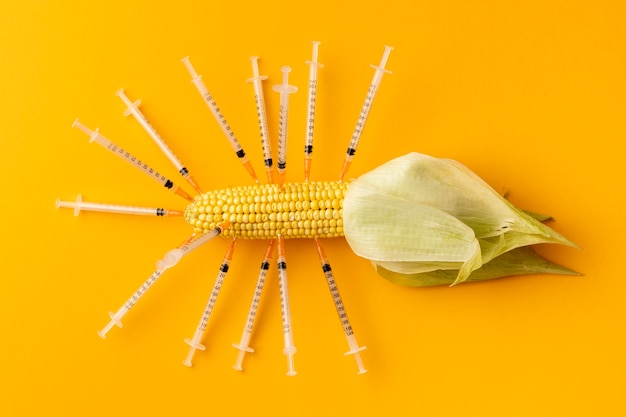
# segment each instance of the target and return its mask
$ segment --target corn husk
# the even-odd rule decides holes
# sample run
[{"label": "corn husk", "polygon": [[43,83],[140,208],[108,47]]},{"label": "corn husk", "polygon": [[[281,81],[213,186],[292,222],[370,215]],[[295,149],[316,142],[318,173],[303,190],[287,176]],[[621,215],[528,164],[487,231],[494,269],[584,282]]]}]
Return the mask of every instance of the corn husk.
[{"label": "corn husk", "polygon": [[416,153],[412,153],[393,160],[360,177],[351,183],[345,197],[343,212],[345,237],[356,254],[372,261],[378,270],[399,274],[412,275],[447,270],[446,275],[454,275],[453,285],[464,282],[478,269],[503,254],[520,247],[544,243],[553,243],[574,246],[569,240],[528,214],[518,209],[471,171],[457,162]]},{"label": "corn husk", "polygon": [[[488,262],[472,272],[465,281],[469,283],[494,279],[509,276],[535,274],[552,274],[577,276],[581,274],[557,264],[539,255],[530,247],[520,247],[504,253]],[[456,280],[458,272],[454,270],[437,270],[428,272],[407,274],[399,273],[388,270],[380,265],[375,265],[376,271],[382,276],[392,282],[399,285],[420,287],[427,286],[450,285]]]}]

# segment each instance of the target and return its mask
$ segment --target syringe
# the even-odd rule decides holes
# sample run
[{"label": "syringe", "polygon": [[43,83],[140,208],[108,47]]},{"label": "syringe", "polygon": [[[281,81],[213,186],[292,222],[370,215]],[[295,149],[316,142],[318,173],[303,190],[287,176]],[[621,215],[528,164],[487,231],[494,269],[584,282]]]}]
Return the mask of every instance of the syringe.
[{"label": "syringe", "polygon": [[102,212],[124,214],[155,216],[184,216],[184,211],[166,209],[164,208],[154,208],[146,207],[130,206],[111,204],[88,202],[82,200],[82,195],[79,194],[74,202],[63,201],[59,199],[56,200],[56,208],[74,208],[74,215],[78,216],[81,210],[88,211]]},{"label": "syringe", "polygon": [[191,366],[191,361],[197,350],[204,350],[206,349],[201,342],[207,327],[212,312],[225,279],[235,250],[235,239],[233,239],[230,244],[216,278],[210,295],[199,322],[195,332],[191,339],[185,339],[185,343],[189,344],[189,352],[186,359],[183,361],[183,365],[187,366]]},{"label": "syringe", "polygon": [[151,138],[184,178],[198,193],[202,194],[202,191],[192,176],[190,175],[188,170],[182,163],[174,153],[167,145],[147,119],[139,109],[141,102],[140,100],[133,102],[128,98],[123,89],[119,89],[116,94],[126,105],[128,109],[124,112],[124,116],[132,115],[148,134]]},{"label": "syringe", "polygon": [[280,109],[279,122],[278,157],[277,165],[278,171],[278,183],[281,187],[284,182],[284,178],[286,166],[286,155],[288,131],[289,95],[298,91],[297,87],[288,84],[288,78],[292,68],[288,66],[284,66],[280,69],[283,74],[283,80],[282,84],[274,85],[273,90],[280,93]]},{"label": "syringe", "polygon": [[230,225],[230,222],[224,222],[201,236],[193,240],[167,252],[161,260],[157,261],[155,271],[115,313],[109,311],[110,321],[102,330],[97,332],[100,337],[105,338],[109,330],[115,325],[121,328],[122,326],[121,320],[128,312],[149,289],[166,270],[176,265],[183,256],[217,236]]},{"label": "syringe", "polygon": [[192,339],[188,339],[183,340],[191,347],[186,358],[182,363],[186,366],[192,367],[192,360],[196,350],[205,350],[205,346],[200,343],[205,332],[217,298],[221,289],[232,259],[236,240],[233,239],[225,255],[214,284],[211,293]]},{"label": "syringe", "polygon": [[288,357],[288,370],[287,375],[292,376],[296,375],[294,364],[293,356],[296,352],[293,340],[289,299],[287,277],[287,268],[284,247],[284,241],[282,236],[278,234],[278,272],[282,318],[284,342],[284,348],[283,353]]},{"label": "syringe", "polygon": [[186,57],[181,60],[186,67],[192,78],[192,81],[203,98],[219,125],[242,164],[257,184],[259,182],[255,172],[244,151],[231,128],[222,113],[214,99],[206,87],[200,75],[198,75],[190,62],[189,57]]},{"label": "syringe", "polygon": [[170,180],[156,171],[152,168],[122,148],[110,141],[99,133],[98,128],[94,132],[82,124],[76,119],[72,126],[77,128],[82,131],[90,137],[90,142],[95,142],[146,174],[151,178],[158,182],[166,188],[190,202],[194,199],[181,188]]},{"label": "syringe", "polygon": [[369,88],[351,139],[340,175],[340,181],[343,181],[356,152],[357,146],[370,111],[371,107],[384,73],[391,73],[391,71],[385,69],[386,64],[391,51],[393,50],[393,47],[385,46],[385,51],[378,66],[369,65],[376,70]]},{"label": "syringe", "polygon": [[268,78],[267,76],[259,76],[258,59],[257,55],[251,58],[253,72],[253,76],[246,81],[252,83],[254,88],[255,98],[256,103],[258,120],[260,128],[260,132],[264,157],[264,163],[266,170],[267,179],[270,184],[274,182],[273,175],[273,162],[271,152],[271,145],[267,120],[263,89],[262,88],[262,81]]},{"label": "syringe", "polygon": [[349,351],[344,354],[347,355],[354,355],[358,369],[358,374],[362,374],[367,372],[360,356],[360,351],[366,349],[366,347],[359,347],[351,325],[348,318],[344,305],[337,287],[331,267],[326,257],[326,255],[319,239],[315,238],[317,250],[324,273],[340,320],[349,346]]},{"label": "syringe", "polygon": [[265,284],[266,278],[269,268],[274,246],[274,241],[272,238],[268,245],[262,262],[260,268],[255,290],[246,321],[239,344],[233,344],[233,347],[239,350],[235,365],[232,367],[236,370],[243,371],[242,364],[246,352],[253,352],[254,350],[248,346],[252,333],[263,289]]},{"label": "syringe", "polygon": [[318,68],[322,68],[323,64],[318,63],[318,47],[320,42],[316,41],[312,41],[312,59],[305,62],[310,66],[309,75],[308,93],[307,108],[308,110],[306,122],[306,138],[304,167],[305,175],[305,181],[308,182],[310,175],[312,161],[314,124],[316,101],[317,77]]}]

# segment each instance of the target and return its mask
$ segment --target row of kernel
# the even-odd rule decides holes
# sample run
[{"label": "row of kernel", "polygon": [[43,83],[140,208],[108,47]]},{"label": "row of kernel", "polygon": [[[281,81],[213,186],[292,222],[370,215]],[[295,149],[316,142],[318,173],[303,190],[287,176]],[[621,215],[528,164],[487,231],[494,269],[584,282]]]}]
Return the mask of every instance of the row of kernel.
[{"label": "row of kernel", "polygon": [[227,212],[223,213],[218,210],[215,214],[209,213],[197,213],[187,216],[187,220],[196,223],[199,221],[213,221],[218,222],[226,220],[235,223],[255,223],[267,221],[283,221],[316,220],[337,220],[342,218],[342,209],[337,210],[329,209],[324,210],[305,210],[290,212],[250,213],[231,213]]},{"label": "row of kernel", "polygon": [[311,210],[316,211],[341,210],[343,206],[343,200],[325,200],[323,201],[307,201],[267,203],[239,204],[226,204],[222,205],[216,204],[209,204],[197,207],[191,211],[200,214],[204,213],[209,214],[228,213],[232,214],[269,213],[275,213],[303,211]]},{"label": "row of kernel", "polygon": [[[309,229],[303,230],[299,229],[271,230],[235,230],[230,228],[223,232],[221,236],[226,237],[237,237],[245,239],[253,239],[274,238],[280,235],[286,238],[313,238],[317,237],[326,238],[339,237],[343,236],[343,228],[336,228],[336,230],[322,228],[318,229]],[[198,230],[200,234],[203,230]]]},{"label": "row of kernel", "polygon": [[317,210],[307,210],[291,212],[252,213],[246,214],[225,213],[221,215],[217,214],[213,217],[216,221],[228,220],[234,223],[257,223],[267,221],[288,221],[311,220],[338,220],[342,219],[342,209],[338,210],[327,209],[323,211]]},{"label": "row of kernel", "polygon": [[328,217],[333,210],[341,210],[341,205],[334,205],[330,202],[326,204],[321,204],[320,210],[318,210],[319,205],[310,206],[310,204],[294,203],[275,203],[263,205],[248,205],[230,206],[226,205],[222,206],[194,206],[186,211],[186,215],[191,217],[198,216],[205,216],[213,214],[239,214],[252,215],[257,214],[280,215],[286,215],[290,213],[305,211],[319,211],[325,213]]},{"label": "row of kernel", "polygon": [[273,200],[277,201],[282,200],[300,200],[304,198],[318,199],[337,198],[342,199],[346,188],[345,184],[340,184],[329,182],[324,183],[302,183],[286,184],[285,188],[281,189],[274,185],[249,186],[223,189],[223,190],[208,192],[196,197],[196,201],[202,200],[209,201],[213,198],[222,195],[234,201],[258,197],[263,200]]},{"label": "row of kernel", "polygon": [[[234,224],[247,224],[255,226],[269,222],[289,223],[293,224],[296,222],[308,221],[317,222],[317,224],[327,226],[341,226],[343,223],[340,212],[334,212],[330,215],[322,216],[320,212],[310,212],[283,213],[278,215],[274,213],[270,214],[252,214],[248,215],[242,214],[235,215],[235,214],[200,215],[195,219],[193,219],[193,225],[197,227],[211,228],[215,226],[206,227],[205,223],[218,223],[227,220]],[[300,226],[292,226],[295,228]]]},{"label": "row of kernel", "polygon": [[[283,221],[268,221],[253,223],[235,223],[230,227],[235,230],[272,230],[295,229],[343,229],[343,223],[342,219],[320,219],[318,220],[305,220]],[[217,226],[223,220],[201,220],[199,219],[194,222],[194,226],[199,229],[210,230]]]},{"label": "row of kernel", "polygon": [[325,216],[323,217],[312,212],[303,212],[301,213],[283,213],[282,215],[273,213],[271,214],[228,215],[230,214],[206,215],[200,215],[194,220],[194,225],[202,224],[204,228],[205,222],[218,223],[227,220],[235,224],[247,224],[256,225],[268,222],[277,222],[290,223],[302,221],[313,221],[324,226],[342,226],[343,222],[340,213],[333,213],[333,217]]},{"label": "row of kernel", "polygon": [[[336,228],[300,229],[267,230],[261,229],[249,230],[238,230],[230,228],[223,232],[220,236],[227,237],[237,237],[246,239],[263,238],[276,238],[279,234],[287,238],[312,238],[317,237],[326,238],[339,237],[343,236],[343,228],[338,227]],[[205,233],[204,229],[197,228],[193,230],[198,234]]]}]

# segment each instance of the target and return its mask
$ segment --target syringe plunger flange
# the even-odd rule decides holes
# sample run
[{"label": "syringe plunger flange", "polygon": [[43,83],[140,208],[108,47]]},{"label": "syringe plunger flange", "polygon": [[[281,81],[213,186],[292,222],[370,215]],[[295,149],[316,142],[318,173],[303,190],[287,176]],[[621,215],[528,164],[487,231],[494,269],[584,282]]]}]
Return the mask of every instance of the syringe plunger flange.
[{"label": "syringe plunger flange", "polygon": [[288,84],[288,75],[292,70],[290,66],[284,66],[280,68],[283,75],[283,83],[275,85],[272,87],[274,91],[284,94],[292,94],[298,91],[298,89],[296,86]]},{"label": "syringe plunger flange", "polygon": [[186,343],[190,346],[190,350],[186,359],[182,362],[185,366],[190,367],[192,366],[192,359],[194,355],[196,350],[204,351],[206,348],[205,346],[197,341],[187,338],[183,340]]},{"label": "syringe plunger flange", "polygon": [[78,216],[80,213],[82,205],[82,195],[78,194],[75,202],[74,203],[63,201],[59,199],[56,200],[56,208],[74,208],[74,216]]},{"label": "syringe plunger flange", "polygon": [[110,320],[105,327],[101,330],[97,332],[100,337],[104,339],[109,330],[115,325],[120,328],[124,327],[123,326],[121,322],[121,318],[124,316],[125,312],[117,311],[119,312],[115,313],[109,311]]},{"label": "syringe plunger flange", "polygon": [[141,103],[139,99],[133,102],[129,99],[125,93],[123,88],[120,88],[115,94],[126,104],[127,108],[123,114],[126,116],[132,115],[134,113],[138,115],[138,116],[142,116],[138,109]]},{"label": "syringe plunger flange", "polygon": [[360,356],[360,352],[366,349],[366,346],[359,347],[354,334],[346,336],[350,350],[343,355],[349,356],[347,355],[353,355],[356,361],[358,369],[358,374],[362,374],[367,372]]}]

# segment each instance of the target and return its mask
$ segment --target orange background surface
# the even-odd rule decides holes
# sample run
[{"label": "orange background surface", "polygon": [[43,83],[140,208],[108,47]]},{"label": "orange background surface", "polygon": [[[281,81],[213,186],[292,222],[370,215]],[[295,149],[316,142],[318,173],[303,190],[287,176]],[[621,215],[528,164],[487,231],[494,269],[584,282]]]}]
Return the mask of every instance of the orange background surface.
[{"label": "orange background surface", "polygon": [[[626,91],[626,6],[623,1],[385,1],[342,2],[322,1],[165,2],[4,1],[0,7],[0,175],[2,179],[2,260],[0,280],[1,415],[301,415],[548,416],[626,416],[626,340],[626,279],[624,275]],[[287,378],[276,272],[271,272],[251,346],[257,351],[246,356],[242,374],[231,369],[237,353],[230,344],[239,341],[265,243],[241,240],[203,341],[208,350],[196,353],[193,369],[181,365],[189,347],[182,340],[193,335],[228,242],[220,239],[198,249],[165,274],[104,341],[95,333],[154,270],[155,262],[192,231],[182,220],[57,211],[55,199],[73,200],[79,192],[87,200],[184,209],[183,201],[96,146],[70,125],[76,117],[180,182],[175,170],[134,120],[123,117],[124,105],[114,94],[122,86],[132,100],[142,99],[141,109],[205,189],[250,183],[179,60],[188,54],[262,177],[261,151],[248,56],[259,55],[273,139],[277,138],[278,96],[270,88],[281,81],[280,66],[292,65],[291,83],[301,88],[291,99],[288,180],[301,180],[307,81],[312,39],[321,41],[314,172],[315,179],[336,179],[364,96],[385,44],[395,47],[364,133],[350,175],[355,177],[410,150],[456,159],[474,170],[498,191],[508,190],[515,205],[556,216],[554,227],[584,249],[542,247],[540,253],[585,275],[579,277],[529,276],[447,288],[420,289],[397,287],[381,278],[340,239],[329,240],[325,246],[359,342],[369,348],[362,354],[369,372],[358,376],[353,358],[343,356],[347,346],[311,241],[286,242],[297,376]]]}]

